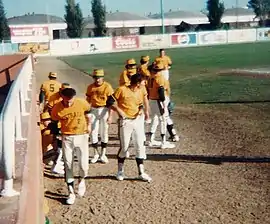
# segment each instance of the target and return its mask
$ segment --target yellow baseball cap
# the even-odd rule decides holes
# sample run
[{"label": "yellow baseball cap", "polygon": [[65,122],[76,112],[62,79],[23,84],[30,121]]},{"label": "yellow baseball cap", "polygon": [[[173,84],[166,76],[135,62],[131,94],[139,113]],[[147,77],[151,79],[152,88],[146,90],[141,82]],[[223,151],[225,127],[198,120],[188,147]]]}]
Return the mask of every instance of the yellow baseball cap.
[{"label": "yellow baseball cap", "polygon": [[95,69],[93,72],[92,76],[95,77],[104,77],[104,70],[102,69]]},{"label": "yellow baseball cap", "polygon": [[158,61],[159,62],[154,63],[153,68],[155,70],[164,70],[164,64],[162,62]]},{"label": "yellow baseball cap", "polygon": [[129,59],[126,61],[126,65],[136,65],[136,63],[135,59],[131,58],[133,59]]},{"label": "yellow baseball cap", "polygon": [[148,56],[141,56],[141,60],[145,62],[148,62],[150,59],[150,57]]},{"label": "yellow baseball cap", "polygon": [[48,77],[57,78],[57,73],[55,72],[50,72],[49,75],[50,76]]},{"label": "yellow baseball cap", "polygon": [[71,88],[70,84],[68,83],[62,83],[61,88],[61,89],[70,88]]},{"label": "yellow baseball cap", "polygon": [[45,112],[41,114],[41,120],[50,119],[51,117],[49,113],[47,112]]}]

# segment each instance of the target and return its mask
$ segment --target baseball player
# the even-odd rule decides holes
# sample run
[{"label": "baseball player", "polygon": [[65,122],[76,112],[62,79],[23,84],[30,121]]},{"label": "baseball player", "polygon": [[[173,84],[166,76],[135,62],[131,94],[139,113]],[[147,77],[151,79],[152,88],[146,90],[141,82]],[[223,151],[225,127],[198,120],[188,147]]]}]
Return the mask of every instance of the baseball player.
[{"label": "baseball player", "polygon": [[143,162],[146,158],[146,155],[144,143],[143,123],[141,117],[143,113],[143,105],[140,103],[144,100],[141,98],[142,94],[140,93],[141,89],[141,85],[142,79],[141,75],[136,74],[131,77],[129,86],[124,85],[117,88],[112,96],[108,97],[107,103],[107,107],[112,107],[118,114],[120,118],[120,149],[118,153],[118,171],[116,177],[119,181],[124,180],[124,171],[123,167],[126,156],[131,138],[132,135],[136,152],[136,160],[139,174],[139,178],[144,181],[151,182],[151,177],[145,173],[144,168]]},{"label": "baseball player", "polygon": [[140,61],[140,65],[137,70],[137,74],[138,73],[146,77],[150,77],[150,72],[148,68],[149,66],[150,57],[148,56],[142,56]]},{"label": "baseball player", "polygon": [[59,132],[59,131],[56,123],[52,122],[50,114],[47,112],[45,112],[40,115],[41,119],[40,127],[42,136],[43,161],[46,165],[48,163],[53,165],[51,170],[54,173],[62,175],[64,174],[64,165],[62,161],[62,154],[61,145],[59,148],[59,141],[61,140],[57,139]]},{"label": "baseball player", "polygon": [[57,81],[57,73],[53,72],[50,72],[48,78],[49,76],[49,80],[45,81],[41,86],[40,88],[39,101],[40,104],[43,104],[44,112],[46,111],[46,104],[47,104],[50,97],[55,93],[59,91],[61,87],[61,83]]},{"label": "baseball player", "polygon": [[167,81],[168,79],[169,81],[169,69],[170,69],[172,65],[172,61],[170,57],[166,55],[165,51],[164,49],[160,49],[159,52],[160,54],[157,58],[156,56],[155,62],[159,62],[163,64],[164,68],[162,71],[162,73]]},{"label": "baseball player", "polygon": [[51,111],[53,107],[53,106],[62,101],[61,92],[63,89],[67,88],[71,88],[70,84],[68,83],[62,83],[61,87],[58,92],[57,92],[50,96],[49,100],[48,98],[47,108],[48,112],[52,112]]},{"label": "baseball player", "polygon": [[[95,83],[90,84],[87,89],[86,94],[86,98],[88,102],[91,106],[91,113],[92,128],[91,137],[92,145],[94,149],[94,156],[90,163],[96,163],[99,159],[103,163],[108,163],[108,159],[106,155],[106,150],[108,141],[108,137],[109,123],[111,123],[112,117],[111,109],[110,111],[106,106],[107,97],[113,94],[113,88],[109,83],[104,81],[104,69],[95,69],[92,75]],[[98,148],[98,136],[99,132],[101,139],[101,152],[99,155]]]},{"label": "baseball player", "polygon": [[79,163],[80,171],[79,175],[80,179],[78,187],[78,194],[82,197],[85,193],[86,189],[85,182],[85,178],[88,173],[88,161],[89,157],[88,140],[91,129],[90,104],[86,100],[82,99],[76,98],[76,91],[72,88],[67,88],[61,91],[61,95],[63,100],[55,105],[52,110],[51,115],[52,119],[61,123],[62,144],[63,156],[65,168],[65,180],[67,184],[68,188],[69,194],[67,201],[66,201],[68,205],[74,204],[76,198],[74,190],[74,181],[73,170],[74,154],[76,149],[76,153]]},{"label": "baseball player", "polygon": [[135,74],[136,74],[137,70],[136,66],[136,62],[135,59],[128,59],[126,62],[125,69],[121,74],[119,80],[119,86],[125,85],[128,86],[130,85],[130,77]]},{"label": "baseball player", "polygon": [[149,145],[152,146],[159,146],[160,144],[159,142],[155,141],[155,133],[160,120],[161,136],[162,141],[161,143],[161,147],[162,149],[169,148],[173,148],[176,146],[166,141],[166,122],[168,115],[169,117],[167,105],[166,96],[168,96],[169,87],[169,83],[164,77],[161,71],[165,68],[164,67],[163,63],[159,62],[158,62],[154,64],[153,68],[152,73],[147,86],[149,95],[149,101],[151,113],[151,117],[152,123],[151,122],[150,140]]}]

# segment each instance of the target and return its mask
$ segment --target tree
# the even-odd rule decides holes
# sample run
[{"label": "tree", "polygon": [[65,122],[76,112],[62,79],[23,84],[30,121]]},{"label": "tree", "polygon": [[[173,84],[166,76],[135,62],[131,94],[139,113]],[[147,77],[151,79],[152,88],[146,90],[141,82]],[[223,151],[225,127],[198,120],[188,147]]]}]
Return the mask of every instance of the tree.
[{"label": "tree", "polygon": [[208,10],[207,16],[210,23],[210,26],[213,30],[221,28],[222,26],[221,20],[225,9],[224,4],[225,3],[218,1],[220,0],[207,0],[207,12]]},{"label": "tree", "polygon": [[92,0],[91,5],[92,5],[92,9],[91,9],[93,16],[95,26],[94,31],[94,35],[97,37],[105,36],[106,34],[106,10],[105,5],[103,5],[101,0]]},{"label": "tree", "polygon": [[7,17],[6,19],[6,14],[2,0],[0,0],[0,38],[1,42],[3,40],[10,40],[10,30],[8,24]]},{"label": "tree", "polygon": [[71,38],[78,38],[82,36],[84,25],[84,21],[81,9],[79,3],[77,3],[76,5],[75,0],[66,0],[66,4],[67,3],[65,7],[66,13],[64,17],[67,24],[67,29],[66,29],[68,37]]},{"label": "tree", "polygon": [[265,25],[265,22],[270,12],[270,0],[249,0],[248,5],[247,4],[248,8],[254,9],[253,10],[256,15],[256,17],[260,19],[260,25],[263,26]]}]

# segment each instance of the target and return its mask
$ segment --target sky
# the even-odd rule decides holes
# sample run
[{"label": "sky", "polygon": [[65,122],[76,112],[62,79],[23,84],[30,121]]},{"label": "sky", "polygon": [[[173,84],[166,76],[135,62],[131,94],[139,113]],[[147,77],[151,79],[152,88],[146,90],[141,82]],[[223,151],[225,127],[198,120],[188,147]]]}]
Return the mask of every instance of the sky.
[{"label": "sky", "polygon": [[[66,0],[2,0],[8,17],[22,15],[29,12],[42,13],[49,13],[47,14],[63,17],[64,13],[64,7]],[[149,12],[156,13],[160,11],[160,0],[103,0],[107,7],[107,11],[114,11],[118,10],[124,12],[128,12],[140,15],[149,14]],[[164,7],[164,11],[175,10],[179,9],[182,10],[195,11],[199,11],[205,8],[205,4],[206,0],[163,0]],[[91,0],[74,0],[79,3],[83,12],[83,15],[86,17],[91,14]],[[223,0],[226,8],[230,8],[237,5],[237,1],[239,7],[246,7],[248,0]]]}]

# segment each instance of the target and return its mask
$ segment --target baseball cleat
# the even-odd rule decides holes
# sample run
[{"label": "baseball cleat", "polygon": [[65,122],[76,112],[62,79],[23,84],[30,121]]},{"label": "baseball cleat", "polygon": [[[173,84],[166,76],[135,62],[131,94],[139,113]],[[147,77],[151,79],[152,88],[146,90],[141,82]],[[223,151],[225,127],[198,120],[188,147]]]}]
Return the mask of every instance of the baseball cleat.
[{"label": "baseball cleat", "polygon": [[92,162],[93,164],[97,162],[99,159],[99,155],[97,154],[95,155],[94,156],[91,160],[91,164]]},{"label": "baseball cleat", "polygon": [[66,202],[68,205],[71,205],[75,203],[75,201],[76,197],[74,193],[70,193]]},{"label": "baseball cleat", "polygon": [[175,144],[169,142],[165,142],[161,144],[161,149],[172,149],[176,147]]},{"label": "baseball cleat", "polygon": [[147,174],[145,173],[141,173],[143,174],[139,175],[139,179],[147,182],[151,182],[152,180],[152,178]]},{"label": "baseball cleat", "polygon": [[100,158],[100,160],[101,162],[106,164],[106,163],[110,162],[109,161],[106,155],[102,155]]},{"label": "baseball cleat", "polygon": [[161,146],[162,142],[161,144],[161,141],[151,140],[153,141],[150,141],[148,145],[151,147],[154,146]]},{"label": "baseball cleat", "polygon": [[180,139],[178,135],[173,135],[175,136],[170,136],[169,139],[170,141],[175,142],[179,142]]},{"label": "baseball cleat", "polygon": [[86,180],[82,179],[79,184],[78,187],[78,195],[82,197],[84,196],[86,189],[85,181]]},{"label": "baseball cleat", "polygon": [[123,171],[118,171],[117,175],[116,176],[117,180],[122,181],[124,180],[124,175]]}]

